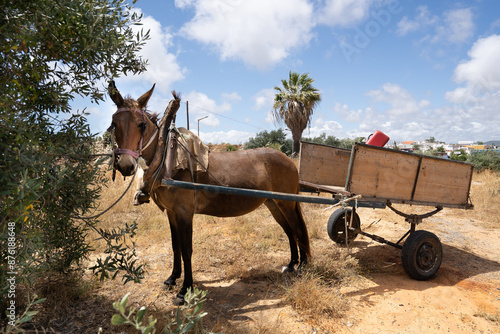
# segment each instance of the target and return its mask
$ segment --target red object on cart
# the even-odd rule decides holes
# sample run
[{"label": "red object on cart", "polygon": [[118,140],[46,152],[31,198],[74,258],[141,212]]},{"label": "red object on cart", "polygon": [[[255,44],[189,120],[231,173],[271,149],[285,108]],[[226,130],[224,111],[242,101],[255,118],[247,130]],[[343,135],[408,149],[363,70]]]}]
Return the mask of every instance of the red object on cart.
[{"label": "red object on cart", "polygon": [[366,144],[371,145],[373,146],[384,147],[387,142],[389,141],[389,137],[382,132],[377,130],[377,131],[369,136],[367,141]]}]

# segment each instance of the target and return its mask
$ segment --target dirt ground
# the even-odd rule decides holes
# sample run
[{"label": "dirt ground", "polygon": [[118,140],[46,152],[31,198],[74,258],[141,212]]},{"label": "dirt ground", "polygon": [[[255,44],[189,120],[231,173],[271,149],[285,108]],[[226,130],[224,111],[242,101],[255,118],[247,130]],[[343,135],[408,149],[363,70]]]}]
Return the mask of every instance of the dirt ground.
[{"label": "dirt ground", "polygon": [[[274,327],[275,331],[253,330],[257,332],[310,333],[500,333],[500,246],[500,229],[485,229],[480,222],[459,218],[446,213],[446,209],[433,217],[426,219],[418,229],[425,229],[438,235],[442,242],[444,255],[443,262],[436,277],[428,281],[417,281],[410,278],[401,267],[400,250],[359,235],[351,245],[351,253],[360,261],[361,277],[353,285],[343,289],[344,296],[350,300],[350,308],[343,318],[315,324],[282,303],[281,298],[274,298],[272,288],[264,281],[204,281],[203,286],[210,290],[212,301],[221,303],[215,308],[236,322],[240,322],[249,329],[255,326],[267,329]],[[409,225],[400,217],[384,210],[360,209],[362,224],[367,232],[380,235],[395,242],[405,233]],[[313,252],[319,252],[326,247],[338,247],[329,240],[319,240],[313,247]],[[321,215],[329,215],[330,211]]]},{"label": "dirt ground", "polygon": [[[232,231],[225,222],[209,221],[214,226],[208,231],[194,233],[194,276],[196,285],[209,292],[204,308],[208,314],[204,321],[207,329],[228,333],[500,333],[500,229],[485,227],[484,222],[466,218],[461,210],[445,210],[426,220],[416,229],[424,229],[435,233],[442,240],[444,256],[442,265],[436,277],[428,281],[417,281],[408,277],[402,268],[399,250],[359,235],[350,247],[350,252],[359,262],[360,273],[352,283],[341,289],[342,297],[349,301],[349,306],[342,318],[314,318],[297,311],[284,301],[283,294],[277,287],[282,279],[280,268],[288,259],[287,246],[275,251],[243,258],[220,251],[220,257],[210,260],[211,265],[205,265],[204,253],[214,254],[209,248],[215,235],[221,244]],[[118,281],[109,281],[92,287],[90,295],[61,310],[55,310],[61,317],[55,316],[49,327],[60,333],[97,333],[100,327],[102,333],[138,333],[130,327],[112,327],[108,322],[114,312],[111,304],[127,292],[131,292],[131,305],[148,307],[148,312],[159,319],[172,316],[175,309],[173,302],[176,291],[164,291],[162,284],[170,270],[172,256],[168,238],[162,240],[156,231],[139,244],[139,256],[149,263],[149,274],[142,285],[123,285]],[[402,218],[387,210],[360,208],[359,212],[364,230],[395,242],[405,233],[409,226]],[[338,246],[329,239],[326,232],[326,221],[333,210],[323,210],[325,206],[307,205],[304,216],[324,220],[324,230],[312,232],[312,255]],[[256,220],[268,214],[263,208],[249,220]],[[281,237],[281,243],[286,244],[286,240]],[[227,263],[218,267],[217,263]],[[271,267],[264,263],[274,263]]]},{"label": "dirt ground", "polygon": [[[416,228],[436,233],[443,245],[443,263],[435,278],[428,281],[417,281],[408,277],[401,265],[400,250],[359,235],[348,249],[359,264],[359,273],[346,284],[342,283],[339,296],[348,303],[342,317],[314,316],[294,309],[284,298],[281,267],[289,261],[288,242],[278,225],[272,221],[266,208],[261,208],[250,214],[236,219],[220,219],[197,215],[195,222],[193,269],[195,285],[209,293],[204,309],[208,314],[204,319],[205,329],[227,333],[466,333],[500,333],[500,228],[489,222],[478,220],[463,210],[446,209],[427,219]],[[137,246],[139,259],[148,262],[148,272],[142,284],[122,284],[119,279],[102,283],[90,279],[90,274],[86,275],[88,282],[77,295],[64,298],[65,303],[47,302],[39,306],[51,321],[38,323],[49,332],[68,333],[139,333],[128,326],[111,326],[110,320],[114,312],[112,304],[130,291],[129,306],[148,306],[148,314],[158,319],[157,333],[161,332],[166,318],[171,318],[176,309],[173,303],[177,290],[166,291],[162,284],[171,271],[172,255],[167,218],[152,204],[133,208],[130,195],[110,215],[110,223],[135,220],[141,225]],[[395,242],[408,230],[409,224],[389,210],[359,208],[363,230]],[[333,210],[321,205],[304,204],[303,209],[311,240],[312,255],[326,254],[340,247],[330,240],[326,231],[327,221]],[[421,213],[434,208],[400,206],[399,209],[408,213]],[[69,292],[56,285],[49,288],[46,294],[61,295]]]},{"label": "dirt ground", "polygon": [[[346,291],[346,296],[355,300],[351,310],[339,329],[339,332],[379,333],[500,333],[500,325],[497,318],[500,312],[500,234],[498,229],[485,229],[480,222],[468,219],[454,217],[445,211],[425,220],[418,228],[433,232],[440,238],[443,245],[443,263],[435,278],[428,281],[416,281],[407,276],[401,266],[400,250],[376,243],[364,237],[359,237],[353,244],[353,253],[366,268],[375,267],[373,271],[366,272],[364,285]],[[386,218],[368,229],[370,233],[379,234],[391,240],[397,240],[404,232],[405,224]],[[365,209],[360,215],[365,222],[376,221],[381,214],[379,210]],[[487,319],[488,315],[496,315],[496,322]]]}]

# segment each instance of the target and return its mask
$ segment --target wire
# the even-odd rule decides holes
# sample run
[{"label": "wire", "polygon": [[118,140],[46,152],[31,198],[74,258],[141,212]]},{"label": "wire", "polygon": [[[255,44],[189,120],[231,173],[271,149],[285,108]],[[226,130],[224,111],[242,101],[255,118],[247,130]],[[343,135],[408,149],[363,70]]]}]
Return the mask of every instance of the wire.
[{"label": "wire", "polygon": [[[265,130],[264,128],[247,123],[236,119],[231,118],[215,112],[202,108],[203,107],[194,106],[191,104],[189,104],[190,109],[192,107],[201,110],[205,111],[205,112],[213,114],[223,118],[225,118],[234,122],[238,123],[251,127],[255,128],[259,130]],[[185,102],[180,102],[185,104],[187,103]]]}]

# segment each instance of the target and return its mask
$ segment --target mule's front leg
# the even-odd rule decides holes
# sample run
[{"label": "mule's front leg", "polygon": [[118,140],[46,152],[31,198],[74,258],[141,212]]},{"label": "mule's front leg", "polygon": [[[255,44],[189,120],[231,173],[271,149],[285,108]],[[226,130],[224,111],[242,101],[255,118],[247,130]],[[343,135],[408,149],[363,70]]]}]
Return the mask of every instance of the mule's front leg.
[{"label": "mule's front leg", "polygon": [[178,230],[177,225],[177,221],[175,217],[175,214],[167,212],[171,233],[171,238],[173,253],[173,263],[172,274],[167,279],[164,283],[167,287],[171,287],[176,285],[176,281],[181,275],[182,271],[180,239]]},{"label": "mule's front leg", "polygon": [[177,296],[179,303],[183,303],[185,295],[187,292],[187,290],[193,286],[192,265],[191,261],[192,257],[192,237],[193,233],[192,220],[192,216],[190,219],[186,219],[182,221],[178,227],[179,231],[180,240],[181,246],[182,259],[184,264],[184,278],[183,285],[180,291]]}]

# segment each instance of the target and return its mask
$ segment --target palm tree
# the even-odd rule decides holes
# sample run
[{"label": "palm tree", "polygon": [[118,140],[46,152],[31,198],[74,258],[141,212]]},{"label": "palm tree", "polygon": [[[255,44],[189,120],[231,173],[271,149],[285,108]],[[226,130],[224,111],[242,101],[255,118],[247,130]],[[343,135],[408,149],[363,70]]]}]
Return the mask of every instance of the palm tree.
[{"label": "palm tree", "polygon": [[288,81],[284,79],[281,80],[283,87],[273,87],[277,91],[274,99],[273,110],[273,116],[279,122],[284,121],[292,133],[293,145],[293,151],[292,155],[298,154],[300,150],[300,141],[303,131],[310,123],[313,110],[321,100],[321,96],[316,88],[312,86],[314,79],[310,78],[308,73],[299,74],[295,72],[290,71]]}]

